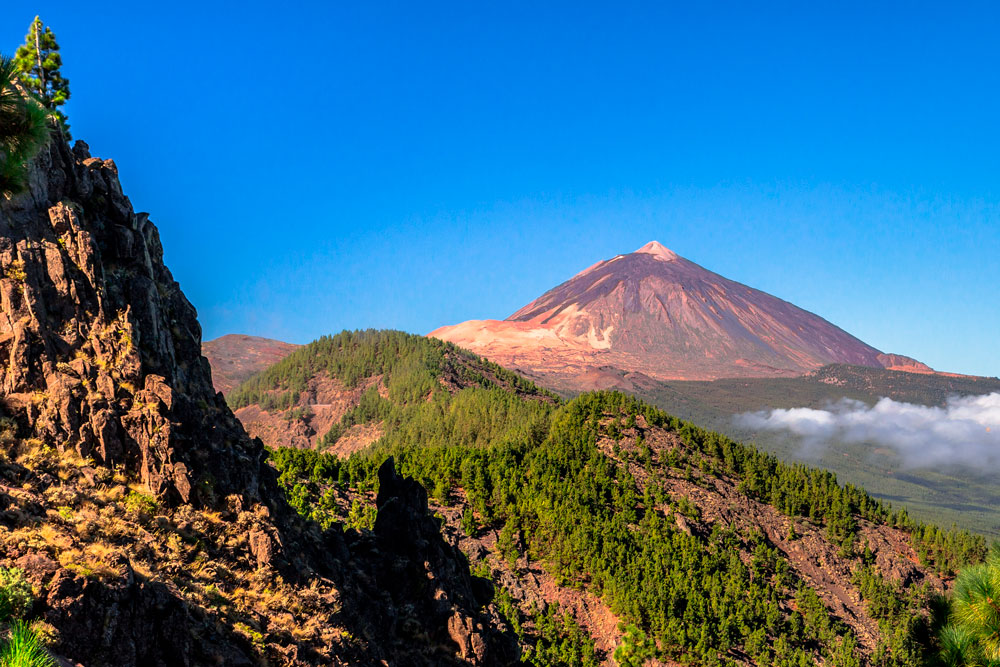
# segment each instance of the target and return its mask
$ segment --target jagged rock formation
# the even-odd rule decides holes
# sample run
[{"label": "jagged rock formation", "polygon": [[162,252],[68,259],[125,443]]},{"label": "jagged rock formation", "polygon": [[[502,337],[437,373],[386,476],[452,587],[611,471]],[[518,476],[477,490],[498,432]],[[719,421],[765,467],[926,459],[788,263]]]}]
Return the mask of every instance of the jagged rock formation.
[{"label": "jagged rock formation", "polygon": [[654,241],[634,252],[597,263],[533,301],[503,321],[479,320],[441,328],[428,335],[459,344],[500,364],[542,379],[542,383],[576,391],[602,387],[602,366],[646,375],[658,380],[678,379],[704,380],[728,377],[775,377],[800,375],[830,363],[933,372],[918,361],[897,355],[885,355],[818,316],[775,297],[715,274],[680,256]]},{"label": "jagged rock formation", "polygon": [[460,658],[480,663],[487,661],[511,662],[517,658],[517,651],[513,643],[499,643],[503,651],[500,655],[491,655],[488,640],[489,631],[484,625],[484,619],[477,619],[461,613],[462,608],[482,608],[493,599],[494,591],[490,580],[469,576],[467,561],[459,549],[442,540],[439,521],[429,515],[427,492],[415,479],[399,477],[390,456],[378,470],[379,490],[376,500],[378,513],[373,532],[394,557],[387,579],[391,591],[399,597],[415,597],[413,587],[424,587],[436,581],[457,582],[449,591],[439,589],[430,597],[437,601],[422,612],[438,619],[433,625],[447,630],[436,641],[445,641],[449,638],[458,645]]},{"label": "jagged rock formation", "polygon": [[123,195],[114,162],[91,157],[85,143],[68,146],[55,140],[36,160],[30,176],[30,191],[0,206],[0,566],[24,568],[38,595],[33,612],[53,627],[55,651],[84,665],[423,664],[504,665],[516,657],[510,641],[489,625],[479,608],[488,592],[470,579],[467,563],[435,533],[424,502],[415,501],[389,464],[383,501],[392,519],[383,519],[378,534],[346,531],[338,523],[325,530],[294,515],[281,493],[260,441],[249,438],[212,384],[196,314],[165,266],[156,227]]},{"label": "jagged rock formation", "polygon": [[30,179],[30,191],[0,208],[0,359],[3,363],[0,381],[5,411],[22,417],[36,437],[109,466],[122,465],[136,471],[154,493],[178,501],[208,502],[234,492],[256,497],[262,448],[248,440],[212,387],[208,367],[200,352],[200,330],[194,310],[163,263],[157,230],[145,213],[136,213],[121,188],[114,162],[91,157],[86,144],[78,141],[72,152],[59,141],[38,158]]}]

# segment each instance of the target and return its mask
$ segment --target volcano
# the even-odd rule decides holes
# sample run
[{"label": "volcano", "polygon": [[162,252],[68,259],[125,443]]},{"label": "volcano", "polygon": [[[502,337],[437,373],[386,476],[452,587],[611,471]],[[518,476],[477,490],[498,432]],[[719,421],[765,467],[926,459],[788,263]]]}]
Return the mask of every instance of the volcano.
[{"label": "volcano", "polygon": [[653,241],[633,252],[596,263],[503,320],[475,320],[437,329],[428,335],[463,346],[498,363],[537,377],[568,380],[568,385],[582,390],[601,386],[601,375],[610,370],[646,375],[657,380],[705,380],[736,377],[776,377],[801,375],[832,363],[928,373],[933,369],[908,357],[881,352],[824,319],[779,298],[713,273]]}]

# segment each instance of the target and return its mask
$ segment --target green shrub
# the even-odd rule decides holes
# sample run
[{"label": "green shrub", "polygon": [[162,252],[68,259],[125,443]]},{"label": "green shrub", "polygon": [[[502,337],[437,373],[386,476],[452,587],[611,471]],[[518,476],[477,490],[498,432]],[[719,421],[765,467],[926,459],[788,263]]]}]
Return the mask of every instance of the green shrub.
[{"label": "green shrub", "polygon": [[17,621],[11,626],[10,635],[0,648],[0,664],[4,667],[56,667],[56,663],[43,646],[39,635],[32,629],[30,625],[21,621]]},{"label": "green shrub", "polygon": [[17,425],[15,421],[8,417],[0,418],[0,446],[8,447],[16,441],[17,431]]},{"label": "green shrub", "polygon": [[125,499],[125,506],[127,511],[137,514],[154,514],[159,504],[154,497],[134,491],[130,491]]},{"label": "green shrub", "polygon": [[361,503],[356,497],[353,501],[347,517],[344,522],[346,528],[358,530],[364,529],[373,530],[377,511],[374,506]]},{"label": "green shrub", "polygon": [[31,604],[33,600],[31,585],[25,578],[22,570],[18,568],[0,568],[0,621],[5,621],[22,616]]}]

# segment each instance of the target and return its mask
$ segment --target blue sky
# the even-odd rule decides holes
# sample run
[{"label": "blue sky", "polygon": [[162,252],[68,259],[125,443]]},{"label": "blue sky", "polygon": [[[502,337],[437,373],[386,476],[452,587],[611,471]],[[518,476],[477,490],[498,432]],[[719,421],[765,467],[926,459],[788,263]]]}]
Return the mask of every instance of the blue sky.
[{"label": "blue sky", "polygon": [[37,12],[57,32],[73,96],[66,108],[76,137],[86,139],[95,155],[114,158],[135,209],[149,212],[160,229],[169,266],[198,310],[206,339],[237,331],[301,342],[346,328],[391,327],[420,333],[471,318],[501,318],[592,263],[657,240],[700,265],[810,309],[882,350],[907,354],[943,370],[1000,376],[1000,261],[1000,80],[1000,10],[996,4],[896,3],[601,3],[284,3],[138,3],[8,2],[0,16],[0,46],[12,53]]}]

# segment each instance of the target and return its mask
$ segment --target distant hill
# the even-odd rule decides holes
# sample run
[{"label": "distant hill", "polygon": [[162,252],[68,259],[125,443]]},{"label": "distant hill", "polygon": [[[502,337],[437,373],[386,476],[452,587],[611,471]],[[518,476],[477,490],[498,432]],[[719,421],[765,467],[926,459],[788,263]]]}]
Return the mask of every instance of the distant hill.
[{"label": "distant hill", "polygon": [[798,440],[784,433],[753,431],[733,419],[740,413],[780,408],[821,407],[848,397],[871,405],[883,397],[925,405],[943,405],[948,396],[1000,392],[1000,380],[939,372],[909,357],[881,352],[818,316],[768,294],[727,279],[681,257],[654,241],[632,253],[599,262],[502,320],[472,321],[438,329],[428,335],[456,343],[518,372],[567,398],[589,390],[617,389],[635,395],[673,414],[743,441],[753,441],[787,461],[804,460],[828,469],[894,503],[904,503],[923,518],[964,526],[994,536],[1000,536],[1000,497],[989,477],[974,470],[915,469],[876,443],[854,444],[833,443],[806,451]]},{"label": "distant hill", "polygon": [[[751,442],[787,461],[803,461],[820,466],[894,504],[907,506],[917,517],[947,525],[954,524],[992,536],[1000,536],[1000,496],[991,477],[973,471],[913,469],[880,447],[832,443],[825,449],[806,451],[796,439],[779,433],[752,430],[733,419],[740,413],[779,408],[808,407],[820,408],[846,397],[872,405],[881,397],[925,405],[943,405],[948,396],[1000,392],[1000,379],[908,372],[833,363],[799,377],[759,378],[727,378],[709,381],[660,381],[640,373],[628,373],[608,366],[592,370],[599,389],[618,389],[639,397],[679,417],[743,441]],[[248,432],[273,447],[323,448],[346,456],[369,446],[384,436],[382,422],[359,419],[363,398],[375,391],[385,398],[390,382],[401,382],[399,369],[387,374],[369,369],[363,377],[348,376],[340,365],[366,348],[370,357],[386,332],[348,332],[307,345],[229,395],[230,404]],[[397,366],[410,368],[405,375],[433,374],[433,383],[454,392],[478,383],[468,378],[489,376],[497,386],[529,386],[522,377],[454,346],[393,331],[398,349],[414,358]],[[347,336],[358,349],[333,347],[329,341]],[[415,372],[429,358],[434,369]],[[579,393],[554,385],[567,398]],[[525,375],[540,384],[553,378]]]},{"label": "distant hill", "polygon": [[1000,391],[1000,378],[939,374],[925,374],[841,364],[831,364],[798,377],[780,378],[725,378],[708,381],[658,381],[643,375],[607,368],[599,369],[605,374],[607,386],[640,395],[675,414],[684,413],[696,421],[714,417],[775,408],[820,407],[842,398],[848,398],[872,404],[884,397],[898,401],[931,406],[942,406],[950,396],[977,395]]},{"label": "distant hill", "polygon": [[216,390],[226,394],[239,384],[284,358],[300,346],[266,338],[239,334],[228,334],[202,344],[202,353],[211,365],[213,384]]},{"label": "distant hill", "polygon": [[466,388],[502,388],[516,395],[550,402],[556,400],[555,395],[537,387],[516,374],[449,343],[401,332],[368,330],[342,333],[321,338],[299,349],[242,384],[228,395],[228,402],[248,432],[272,447],[287,446],[299,448],[323,447],[345,455],[366,447],[383,435],[382,421],[366,419],[368,412],[380,410],[387,399],[400,403],[442,392],[452,394]]},{"label": "distant hill", "polygon": [[646,375],[657,380],[704,380],[732,377],[794,377],[832,363],[933,373],[929,367],[903,355],[887,355],[818,316],[771,295],[720,276],[680,256],[654,241],[634,252],[599,262],[549,291],[504,320],[471,321],[438,329],[428,335],[455,343],[502,364],[541,379],[546,385],[575,390],[599,389],[606,380],[599,369],[609,367]]}]

